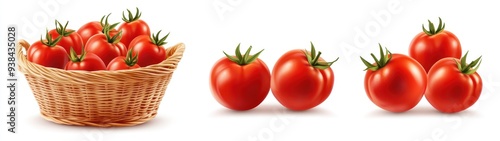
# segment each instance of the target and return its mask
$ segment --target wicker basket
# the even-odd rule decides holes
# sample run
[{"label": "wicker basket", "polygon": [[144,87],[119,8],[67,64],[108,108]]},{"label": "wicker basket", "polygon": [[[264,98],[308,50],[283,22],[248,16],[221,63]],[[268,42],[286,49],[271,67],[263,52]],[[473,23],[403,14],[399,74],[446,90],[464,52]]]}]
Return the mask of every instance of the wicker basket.
[{"label": "wicker basket", "polygon": [[19,70],[24,73],[29,84],[38,103],[41,114],[45,119],[56,123],[69,125],[88,126],[106,127],[117,126],[131,126],[143,123],[154,118],[172,75],[183,55],[185,45],[180,43],[166,49],[168,57],[161,63],[131,70],[109,71],[68,71],[60,69],[46,67],[30,62],[23,53],[22,48],[26,49],[31,45],[22,39],[16,47],[19,66]]}]

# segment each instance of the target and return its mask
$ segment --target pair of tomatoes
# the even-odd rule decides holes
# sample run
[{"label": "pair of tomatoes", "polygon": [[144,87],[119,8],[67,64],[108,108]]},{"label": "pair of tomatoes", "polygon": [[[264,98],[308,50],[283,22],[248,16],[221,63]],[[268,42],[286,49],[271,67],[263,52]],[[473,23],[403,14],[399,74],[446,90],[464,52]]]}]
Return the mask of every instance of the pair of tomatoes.
[{"label": "pair of tomatoes", "polygon": [[64,26],[60,23],[56,21],[56,28],[48,32],[45,40],[40,40],[29,47],[27,55],[29,61],[45,66],[69,70],[84,70],[88,71],[105,70],[117,70],[130,69],[149,66],[150,65],[159,63],[166,59],[167,55],[163,47],[168,34],[161,38],[159,37],[160,31],[155,35],[150,36],[150,30],[148,24],[139,18],[142,14],[138,8],[134,16],[129,9],[127,17],[123,11],[122,16],[123,23],[116,29],[119,23],[110,24],[108,21],[110,14],[101,18],[101,21],[93,21],[85,24],[78,29],[78,31],[67,29],[68,22]]},{"label": "pair of tomatoes", "polygon": [[259,105],[266,97],[270,89],[279,102],[288,109],[300,111],[310,109],[320,104],[327,99],[332,90],[334,82],[334,73],[330,67],[336,60],[332,62],[326,62],[320,57],[321,52],[317,53],[311,42],[311,51],[297,49],[289,51],[280,57],[276,63],[271,74],[266,64],[258,58],[262,50],[254,55],[250,55],[251,47],[242,55],[239,49],[239,44],[236,49],[235,56],[231,56],[223,52],[226,56],[216,62],[211,71],[211,76],[210,83],[212,94],[219,103],[228,108],[234,110],[247,110],[252,109]]},{"label": "pair of tomatoes", "polygon": [[362,62],[367,66],[367,70],[364,81],[365,90],[370,100],[382,109],[393,112],[404,112],[409,110],[416,106],[424,95],[431,105],[439,111],[446,113],[453,113],[462,111],[473,105],[479,98],[482,88],[482,82],[481,78],[477,72],[481,59],[480,57],[468,64],[466,63],[467,53],[460,59],[461,47],[458,38],[451,32],[444,30],[445,26],[441,20],[436,30],[433,24],[429,20],[429,30],[423,28],[424,31],[416,36],[411,43],[409,51],[410,56],[399,54],[392,54],[386,49],[385,54],[380,44],[380,59],[377,59],[374,54],[370,55],[375,59],[375,63],[370,63],[361,57]]}]

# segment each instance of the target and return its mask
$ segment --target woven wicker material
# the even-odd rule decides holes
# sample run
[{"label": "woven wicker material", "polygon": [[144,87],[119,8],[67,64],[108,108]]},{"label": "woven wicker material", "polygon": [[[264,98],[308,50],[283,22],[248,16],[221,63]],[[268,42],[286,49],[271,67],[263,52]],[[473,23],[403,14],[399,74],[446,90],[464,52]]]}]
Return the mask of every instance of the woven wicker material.
[{"label": "woven wicker material", "polygon": [[117,126],[131,126],[143,123],[155,117],[159,106],[172,75],[183,55],[185,47],[182,42],[166,49],[168,57],[162,62],[157,64],[130,70],[110,71],[70,71],[42,66],[28,61],[22,51],[23,46],[26,49],[31,45],[22,39],[17,46],[17,53],[19,70],[24,73],[29,84],[38,103],[41,114],[45,119],[56,123],[69,125],[90,126],[106,127]]}]

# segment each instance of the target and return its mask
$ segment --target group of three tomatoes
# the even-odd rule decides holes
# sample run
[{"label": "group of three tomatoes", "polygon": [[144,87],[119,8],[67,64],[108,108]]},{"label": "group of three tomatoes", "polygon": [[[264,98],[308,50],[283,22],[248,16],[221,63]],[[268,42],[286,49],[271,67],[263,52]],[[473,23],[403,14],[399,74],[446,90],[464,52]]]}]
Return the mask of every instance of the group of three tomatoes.
[{"label": "group of three tomatoes", "polygon": [[[458,38],[452,33],[444,29],[445,25],[439,17],[439,24],[436,29],[434,24],[429,21],[429,31],[422,25],[423,31],[414,37],[409,48],[409,56],[403,54],[391,53],[386,47],[385,51],[379,44],[380,54],[378,59],[372,52],[371,57],[376,61],[372,64],[360,56],[362,61],[366,66],[364,84],[365,91],[369,99],[376,105],[385,110],[398,113],[408,111],[417,105],[424,96],[433,107],[442,113],[454,113],[462,111],[473,105],[479,98],[482,88],[482,80],[477,71],[481,61],[481,56],[470,63],[466,62],[468,51],[462,58],[462,50]],[[259,105],[267,96],[270,90],[279,103],[291,110],[299,111],[311,109],[325,101],[331,93],[334,83],[334,73],[330,67],[335,61],[327,62],[320,57],[321,52],[317,53],[312,42],[310,51],[297,49],[286,52],[277,60],[271,73],[265,63],[258,58],[262,50],[254,55],[250,55],[251,46],[243,55],[240,51],[240,44],[236,49],[234,57],[224,52],[226,56],[217,61],[211,71],[210,83],[212,94],[219,103],[232,110],[250,110]]]},{"label": "group of three tomatoes", "polygon": [[141,13],[138,8],[134,16],[129,9],[127,17],[123,11],[123,23],[116,29],[119,23],[110,24],[108,21],[110,14],[101,18],[101,21],[95,21],[89,22],[83,25],[76,31],[71,29],[67,29],[68,21],[64,26],[56,20],[55,24],[56,28],[46,32],[46,39],[41,39],[30,46],[27,51],[27,59],[32,62],[43,66],[68,70],[81,70],[86,71],[109,70],[123,70],[149,66],[150,65],[159,63],[166,59],[167,55],[163,46],[166,42],[165,41],[169,34],[161,38],[159,37],[160,31],[155,35],[150,35],[150,29],[147,23],[140,19]]}]

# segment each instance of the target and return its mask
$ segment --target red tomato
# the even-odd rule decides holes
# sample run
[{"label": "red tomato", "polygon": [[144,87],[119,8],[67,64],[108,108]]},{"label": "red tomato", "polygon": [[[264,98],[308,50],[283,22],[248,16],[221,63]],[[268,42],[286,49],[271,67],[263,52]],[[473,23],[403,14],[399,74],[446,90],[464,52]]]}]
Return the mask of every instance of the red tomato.
[{"label": "red tomato", "polygon": [[224,52],[226,57],[222,58],[216,62],[211,71],[210,88],[215,99],[222,105],[233,110],[249,110],[259,105],[266,97],[270,88],[270,72],[265,63],[257,58],[263,50],[254,55],[249,55],[251,48],[251,46],[244,55],[240,54],[239,44],[236,50],[236,56],[230,56]]},{"label": "red tomato", "polygon": [[27,53],[27,59],[31,62],[47,67],[50,67],[63,69],[68,61],[68,54],[67,54],[65,49],[59,45],[56,44],[61,40],[61,38],[57,38],[53,41],[51,36],[47,31],[46,35],[46,39],[45,41],[41,40],[34,43],[28,48]]},{"label": "red tomato", "polygon": [[61,40],[56,44],[59,45],[63,47],[66,51],[68,55],[70,52],[70,48],[73,48],[76,52],[77,54],[81,54],[81,53],[83,46],[83,42],[81,36],[73,30],[71,29],[67,29],[68,22],[63,26],[61,23],[56,20],[56,29],[50,30],[49,33],[54,41],[57,37],[62,36]]},{"label": "red tomato", "polygon": [[80,70],[91,71],[104,70],[107,68],[106,67],[103,61],[96,55],[92,53],[83,51],[81,55],[77,55],[75,51],[71,48],[70,51],[70,59],[71,61],[66,64],[65,69],[68,70]]},{"label": "red tomato", "polygon": [[461,60],[451,57],[442,59],[435,63],[430,70],[428,76],[428,84],[425,96],[431,105],[439,111],[445,113],[454,113],[462,111],[470,107],[478,100],[482,90],[482,80],[480,76],[476,71],[480,64],[481,57],[469,64],[466,63],[467,52]]},{"label": "red tomato", "polygon": [[81,36],[84,47],[89,39],[89,38],[97,34],[104,34],[103,27],[104,26],[109,25],[110,27],[111,30],[110,30],[109,34],[112,36],[116,35],[119,32],[113,27],[115,27],[119,24],[117,23],[111,25],[110,26],[108,22],[108,18],[110,14],[107,15],[102,17],[100,22],[98,21],[93,21],[85,24],[78,29],[77,33]]},{"label": "red tomato", "polygon": [[138,68],[141,67],[137,64],[137,55],[133,56],[132,54],[132,50],[129,50],[128,54],[127,52],[127,56],[119,56],[114,59],[108,64],[107,69],[108,70],[122,70]]},{"label": "red tomato", "polygon": [[95,21],[91,22],[88,23],[81,26],[80,28],[77,32],[80,36],[81,34],[82,41],[84,44],[85,45],[90,37],[97,34],[102,33],[102,27],[100,23],[101,22]]},{"label": "red tomato", "polygon": [[105,34],[98,34],[91,37],[88,41],[85,47],[85,49],[87,52],[95,54],[101,58],[103,62],[107,65],[113,59],[119,56],[122,56],[126,54],[126,48],[124,44],[120,42],[119,41],[119,36],[121,36],[121,32],[116,35],[111,37],[109,34],[108,30],[108,26],[106,26],[105,29]]},{"label": "red tomato", "polygon": [[151,33],[150,34],[150,29],[148,25],[145,21],[141,20],[140,18],[142,14],[139,10],[140,9],[136,8],[136,13],[133,17],[131,11],[127,9],[128,13],[128,19],[125,15],[123,11],[122,16],[122,20],[125,22],[117,29],[123,32],[123,36],[121,40],[121,42],[127,46],[128,47],[129,46],[131,41],[136,37],[140,35],[145,35],[149,36]]},{"label": "red tomato", "polygon": [[157,64],[165,60],[167,56],[166,52],[163,46],[163,45],[167,43],[165,41],[167,37],[168,37],[170,33],[169,33],[165,36],[163,38],[159,39],[159,35],[161,31],[160,31],[155,35],[153,34],[151,38],[147,35],[141,35],[132,40],[129,47],[129,50],[132,50],[134,54],[137,53],[138,55],[138,62],[139,66],[144,67],[154,64]]},{"label": "red tomato", "polygon": [[398,54],[392,54],[386,48],[386,54],[384,54],[381,46],[380,45],[381,59],[377,60],[373,53],[372,55],[376,60],[376,64],[372,64],[361,58],[363,62],[367,67],[367,70],[364,81],[364,85],[367,95],[372,102],[379,107],[385,110],[393,112],[404,112],[409,110],[416,106],[423,97],[427,83],[427,77],[424,68],[415,60],[406,55]]},{"label": "red tomato", "polygon": [[272,73],[271,84],[271,89],[274,95],[281,104],[287,108],[293,110],[305,110],[310,109],[320,104],[327,99],[331,92],[334,84],[334,73],[330,67],[336,60],[332,62],[326,62],[320,57],[321,53],[320,51],[316,56],[315,48],[311,42],[311,52],[304,50],[300,50],[298,49],[290,51],[281,56],[275,65]]},{"label": "red tomato", "polygon": [[457,37],[452,33],[446,30],[444,30],[445,24],[442,24],[441,18],[439,18],[439,24],[437,28],[438,29],[434,29],[434,25],[429,20],[429,27],[430,31],[428,31],[422,26],[424,31],[415,36],[410,45],[409,51],[409,55],[420,63],[424,68],[427,73],[434,63],[443,58],[447,57],[451,57],[460,58],[462,52],[460,43]]}]

